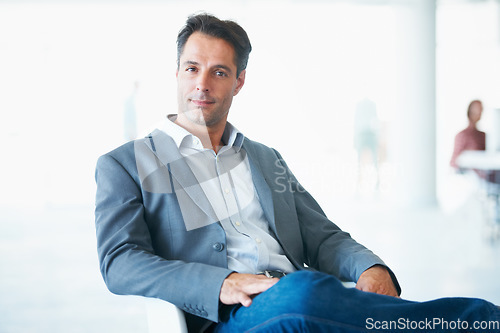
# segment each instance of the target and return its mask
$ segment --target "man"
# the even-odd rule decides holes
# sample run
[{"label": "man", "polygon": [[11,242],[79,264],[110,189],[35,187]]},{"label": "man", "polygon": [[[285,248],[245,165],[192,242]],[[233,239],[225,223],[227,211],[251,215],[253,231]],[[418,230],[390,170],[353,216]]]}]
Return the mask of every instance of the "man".
[{"label": "man", "polygon": [[[329,221],[313,198],[300,185],[276,151],[246,138],[226,120],[232,100],[244,86],[247,60],[252,47],[245,32],[237,23],[202,14],[190,17],[178,36],[178,114],[168,116],[163,125],[146,138],[130,142],[100,158],[97,165],[96,225],[101,272],[110,291],[119,294],[128,294],[159,298],[173,303],[185,312],[189,330],[195,332],[207,329],[215,332],[270,331],[350,331],[365,330],[369,316],[381,320],[392,320],[400,316],[423,319],[439,307],[451,308],[449,300],[424,306],[399,299],[400,288],[394,275],[379,258]],[[483,318],[495,310],[492,304],[479,300],[457,300],[449,313],[439,316],[450,320]],[[345,289],[338,279],[356,281],[356,289]]]}]

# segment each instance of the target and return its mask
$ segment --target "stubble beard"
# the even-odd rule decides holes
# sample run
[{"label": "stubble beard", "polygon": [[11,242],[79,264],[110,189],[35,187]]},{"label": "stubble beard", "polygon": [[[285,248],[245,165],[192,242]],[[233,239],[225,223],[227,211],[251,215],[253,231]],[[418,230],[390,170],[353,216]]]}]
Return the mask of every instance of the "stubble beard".
[{"label": "stubble beard", "polygon": [[190,109],[186,107],[183,112],[183,116],[192,123],[209,128],[214,126],[218,124],[224,117],[227,113],[220,109],[216,108],[210,111],[205,108],[201,107],[197,107]]},{"label": "stubble beard", "polygon": [[[193,124],[209,128],[213,127],[220,123],[227,116],[228,110],[223,110],[227,105],[226,101],[222,100],[217,101],[216,99],[205,93],[200,92],[191,94],[188,96],[182,96],[179,90],[178,99],[179,101],[183,101],[183,103],[179,104],[179,114],[182,114],[183,118]],[[217,103],[206,107],[193,105],[191,101],[193,99],[208,100]]]}]

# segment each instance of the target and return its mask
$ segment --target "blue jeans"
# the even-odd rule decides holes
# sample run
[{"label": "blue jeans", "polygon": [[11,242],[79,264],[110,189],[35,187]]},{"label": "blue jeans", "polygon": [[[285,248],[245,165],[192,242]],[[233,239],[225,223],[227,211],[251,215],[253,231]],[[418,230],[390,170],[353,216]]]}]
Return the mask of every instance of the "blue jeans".
[{"label": "blue jeans", "polygon": [[500,332],[500,310],[494,305],[484,300],[468,298],[446,298],[425,302],[414,302],[388,296],[364,292],[351,288],[345,288],[337,278],[326,274],[308,271],[299,271],[284,277],[270,289],[254,298],[251,306],[247,308],[240,306],[224,307],[221,311],[221,321],[216,326],[214,332],[220,333],[231,332],[361,332]]}]

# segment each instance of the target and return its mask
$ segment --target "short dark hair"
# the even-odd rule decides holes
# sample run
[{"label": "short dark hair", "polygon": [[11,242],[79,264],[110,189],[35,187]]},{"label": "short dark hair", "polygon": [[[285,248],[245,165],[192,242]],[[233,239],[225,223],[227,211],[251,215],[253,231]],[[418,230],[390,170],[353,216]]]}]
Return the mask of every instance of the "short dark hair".
[{"label": "short dark hair", "polygon": [[189,37],[195,32],[200,32],[213,37],[219,38],[224,40],[233,46],[235,53],[235,61],[237,68],[237,77],[247,66],[249,55],[252,49],[250,41],[244,29],[234,21],[226,20],[221,20],[214,16],[206,13],[189,16],[185,25],[178,34],[177,41],[177,64],[179,68],[180,57],[183,51],[185,45]]}]

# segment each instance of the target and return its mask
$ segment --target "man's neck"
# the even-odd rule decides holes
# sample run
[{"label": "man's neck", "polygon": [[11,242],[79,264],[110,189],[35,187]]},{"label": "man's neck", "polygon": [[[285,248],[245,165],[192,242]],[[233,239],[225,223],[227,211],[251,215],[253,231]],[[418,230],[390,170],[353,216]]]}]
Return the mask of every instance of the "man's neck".
[{"label": "man's neck", "polygon": [[222,138],[225,128],[227,122],[225,120],[224,122],[211,127],[194,123],[189,121],[185,121],[181,116],[177,116],[174,122],[178,125],[182,127],[192,134],[199,138],[204,148],[212,149],[216,154],[223,145]]}]

